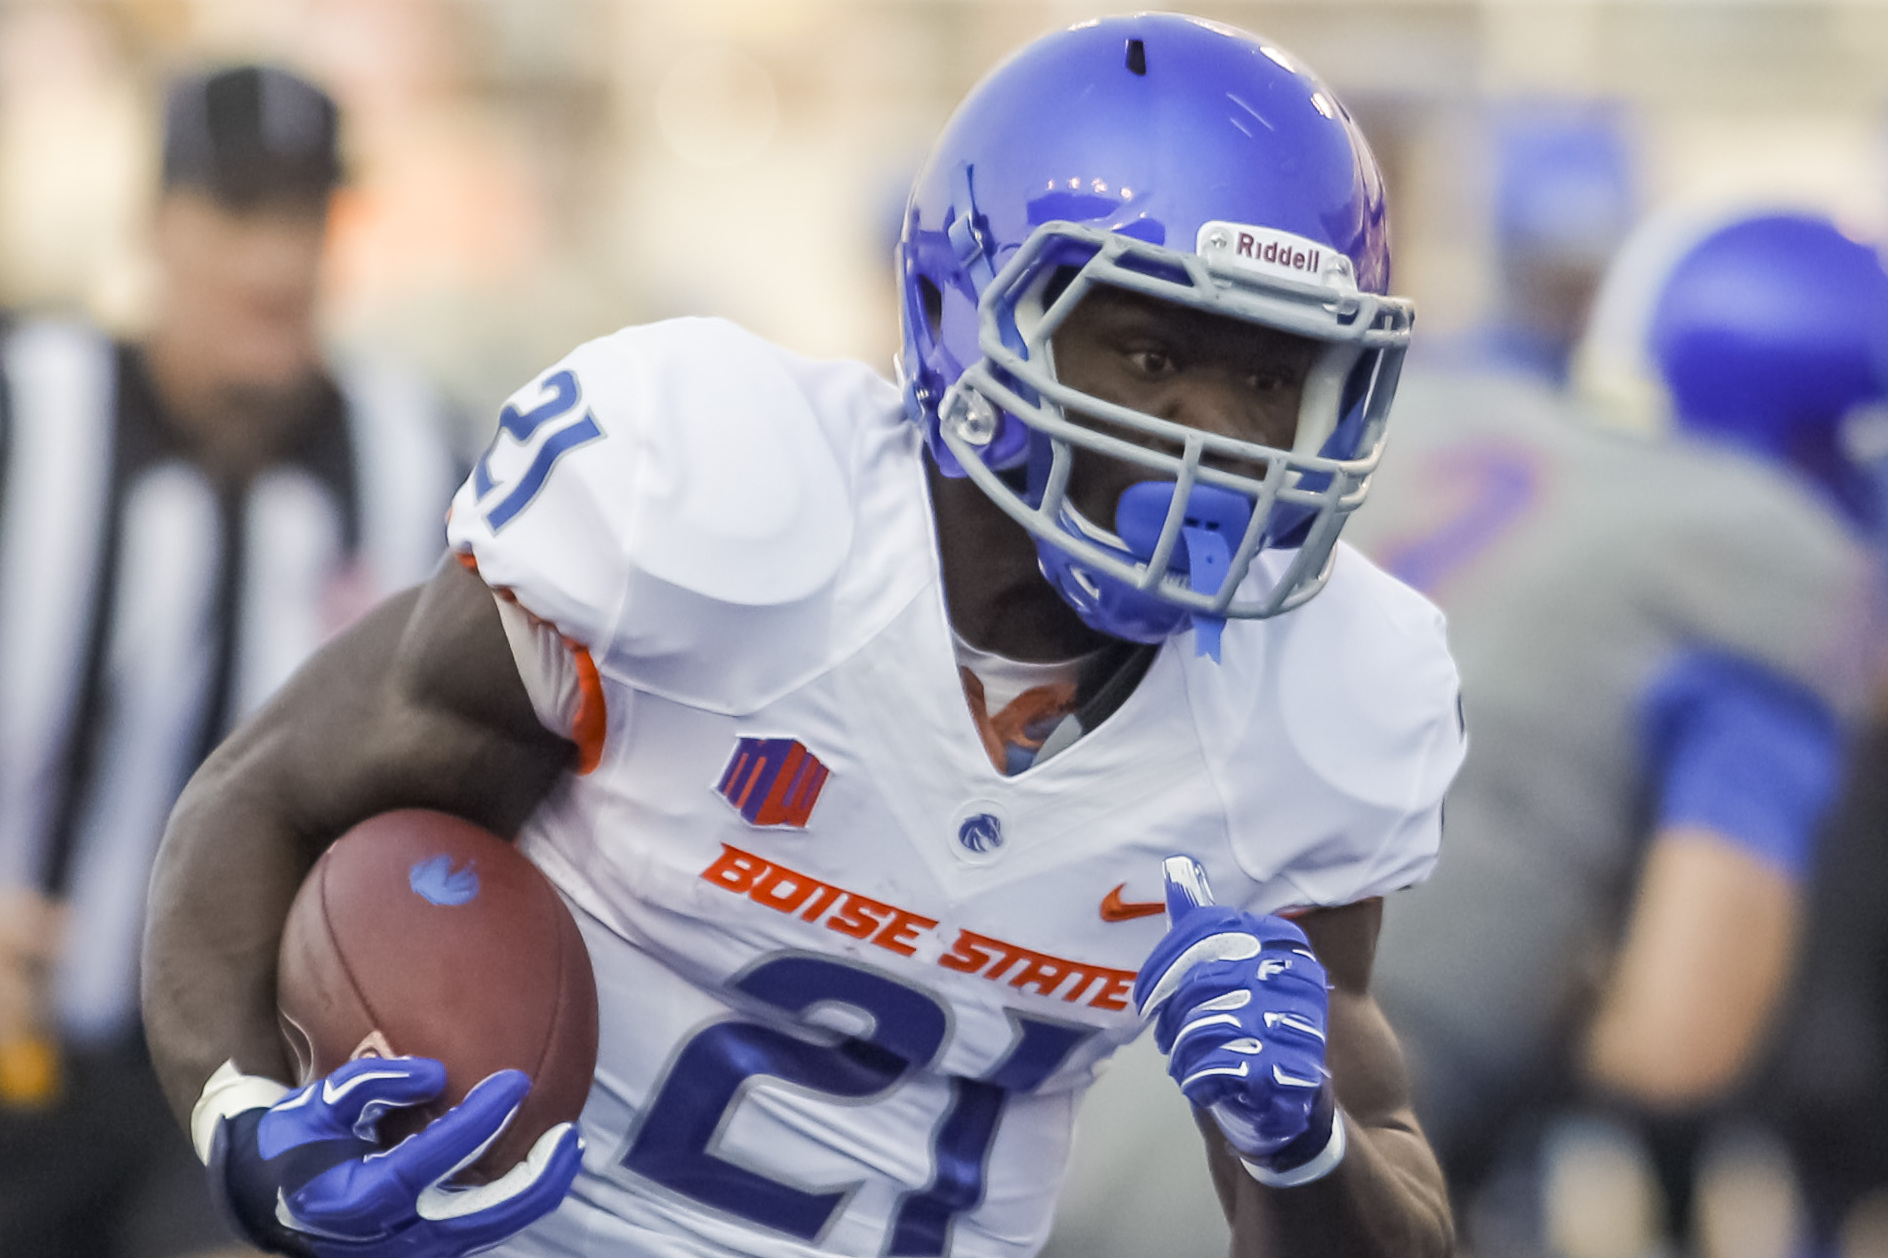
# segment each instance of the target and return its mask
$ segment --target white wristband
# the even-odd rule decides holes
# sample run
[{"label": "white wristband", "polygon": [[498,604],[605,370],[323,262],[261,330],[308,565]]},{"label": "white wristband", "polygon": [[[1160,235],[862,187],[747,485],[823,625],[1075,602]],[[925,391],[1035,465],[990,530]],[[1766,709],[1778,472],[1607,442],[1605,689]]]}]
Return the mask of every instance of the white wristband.
[{"label": "white wristband", "polygon": [[191,1113],[190,1130],[193,1144],[200,1161],[208,1164],[217,1124],[223,1119],[256,1108],[270,1108],[283,1098],[291,1089],[276,1080],[242,1074],[232,1061],[226,1061],[209,1078]]},{"label": "white wristband", "polygon": [[1310,1160],[1287,1171],[1273,1171],[1241,1157],[1241,1162],[1249,1174],[1259,1183],[1271,1188],[1290,1188],[1309,1183],[1324,1177],[1340,1164],[1346,1151],[1345,1127],[1342,1112],[1333,1114],[1332,1135],[1323,1150]]}]

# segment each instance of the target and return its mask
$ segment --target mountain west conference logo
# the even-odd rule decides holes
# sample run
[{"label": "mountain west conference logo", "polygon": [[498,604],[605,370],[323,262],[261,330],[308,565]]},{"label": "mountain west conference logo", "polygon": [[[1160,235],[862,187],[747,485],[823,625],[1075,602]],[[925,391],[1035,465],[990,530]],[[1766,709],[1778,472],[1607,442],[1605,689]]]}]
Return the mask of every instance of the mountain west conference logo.
[{"label": "mountain west conference logo", "polygon": [[752,826],[804,828],[830,771],[796,739],[741,737],[716,789]]}]

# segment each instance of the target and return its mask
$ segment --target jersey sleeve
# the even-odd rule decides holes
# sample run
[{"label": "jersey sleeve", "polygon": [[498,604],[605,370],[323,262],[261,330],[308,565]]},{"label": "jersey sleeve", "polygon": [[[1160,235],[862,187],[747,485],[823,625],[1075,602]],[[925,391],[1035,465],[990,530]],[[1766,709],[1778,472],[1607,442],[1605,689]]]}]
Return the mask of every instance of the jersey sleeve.
[{"label": "jersey sleeve", "polygon": [[712,605],[773,606],[805,598],[830,580],[849,546],[851,523],[837,458],[799,388],[769,345],[723,321],[690,319],[630,328],[580,347],[512,397],[503,408],[495,437],[454,499],[447,535],[456,552],[471,557],[484,580],[594,654],[600,667],[615,657],[665,650],[660,627],[636,622],[632,610],[680,595]]},{"label": "jersey sleeve", "polygon": [[1278,757],[1289,765],[1280,790],[1232,821],[1235,855],[1255,882],[1288,888],[1270,893],[1282,904],[1335,906],[1387,894],[1427,879],[1438,857],[1444,796],[1467,751],[1458,676],[1446,642],[1445,622],[1439,609],[1344,546],[1329,586],[1302,609],[1283,618],[1261,687],[1281,709],[1285,746],[1248,746],[1242,755]]},{"label": "jersey sleeve", "polygon": [[1339,898],[1344,904],[1386,895],[1411,887],[1430,878],[1439,857],[1444,830],[1444,809],[1441,800],[1429,807],[1388,820],[1383,829],[1383,840],[1369,865],[1362,870],[1356,885],[1344,891]]},{"label": "jersey sleeve", "polygon": [[1762,665],[1731,656],[1696,651],[1680,656],[1657,678],[1641,706],[1641,730],[1657,798],[1657,829],[1700,827],[1711,830],[1792,879],[1801,879],[1810,862],[1816,830],[1836,791],[1841,771],[1842,736],[1836,715],[1814,691]]}]

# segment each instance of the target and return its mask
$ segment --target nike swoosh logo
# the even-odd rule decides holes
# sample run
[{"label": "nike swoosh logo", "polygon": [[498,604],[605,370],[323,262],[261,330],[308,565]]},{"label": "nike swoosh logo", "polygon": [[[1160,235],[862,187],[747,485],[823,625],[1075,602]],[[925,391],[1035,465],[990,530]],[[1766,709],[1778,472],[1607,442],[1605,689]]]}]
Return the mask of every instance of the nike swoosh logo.
[{"label": "nike swoosh logo", "polygon": [[1163,901],[1123,901],[1122,894],[1125,888],[1125,882],[1118,885],[1105,896],[1100,905],[1100,916],[1106,922],[1118,922],[1158,915],[1165,912],[1166,906]]},{"label": "nike swoosh logo", "polygon": [[338,1085],[331,1079],[324,1080],[322,1087],[322,1099],[324,1104],[331,1106],[336,1104],[355,1089],[369,1083],[391,1080],[405,1080],[410,1076],[404,1071],[365,1071]]}]

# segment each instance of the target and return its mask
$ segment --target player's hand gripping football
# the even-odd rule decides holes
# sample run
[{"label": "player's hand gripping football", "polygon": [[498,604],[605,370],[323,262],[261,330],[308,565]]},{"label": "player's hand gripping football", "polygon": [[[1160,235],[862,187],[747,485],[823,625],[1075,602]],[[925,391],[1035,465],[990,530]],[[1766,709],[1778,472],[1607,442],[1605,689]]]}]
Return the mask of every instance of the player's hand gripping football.
[{"label": "player's hand gripping football", "polygon": [[558,1124],[539,1138],[524,1161],[489,1184],[460,1187],[444,1182],[477,1159],[510,1121],[531,1083],[522,1071],[499,1071],[480,1082],[452,1109],[391,1149],[381,1150],[375,1139],[376,1123],[391,1109],[425,1103],[445,1086],[445,1067],[427,1058],[361,1058],[298,1090],[239,1072],[227,1063],[208,1084],[192,1125],[222,1204],[250,1241],[272,1252],[327,1258],[452,1258],[492,1247],[557,1207],[581,1166],[582,1141],[573,1123]]},{"label": "player's hand gripping football", "polygon": [[1343,1159],[1344,1131],[1325,1064],[1328,1005],[1326,971],[1310,950],[1305,933],[1288,920],[1214,905],[1203,869],[1189,857],[1177,856],[1163,862],[1169,930],[1139,971],[1133,994],[1141,1016],[1155,1018],[1156,1043],[1168,1057],[1168,1070],[1192,1104],[1208,1111],[1255,1178],[1274,1187],[1296,1186],[1324,1176]]}]

